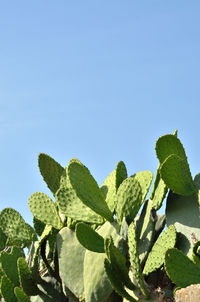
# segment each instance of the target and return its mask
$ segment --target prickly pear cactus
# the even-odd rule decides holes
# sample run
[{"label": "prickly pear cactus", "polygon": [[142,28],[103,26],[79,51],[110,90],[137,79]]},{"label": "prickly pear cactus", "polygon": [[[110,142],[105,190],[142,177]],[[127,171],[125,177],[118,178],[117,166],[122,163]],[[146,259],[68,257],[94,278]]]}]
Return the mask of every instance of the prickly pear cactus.
[{"label": "prickly pear cactus", "polygon": [[[120,160],[116,166],[100,187],[88,169],[78,159],[72,158],[65,168],[48,155],[41,153],[38,158],[38,164],[41,175],[53,195],[53,199],[41,192],[32,193],[28,201],[29,207],[33,215],[33,227],[27,224],[18,212],[11,208],[3,209],[0,213],[0,298],[2,302],[136,302],[172,302],[198,301],[200,278],[200,209],[200,173],[193,180],[185,150],[175,130],[174,135],[168,134],[160,137],[156,143],[156,154],[159,161],[159,165],[153,182],[152,191],[149,192],[153,178],[152,172],[147,170],[134,173],[128,176],[125,164]],[[157,214],[166,199],[166,209],[165,214]]]}]

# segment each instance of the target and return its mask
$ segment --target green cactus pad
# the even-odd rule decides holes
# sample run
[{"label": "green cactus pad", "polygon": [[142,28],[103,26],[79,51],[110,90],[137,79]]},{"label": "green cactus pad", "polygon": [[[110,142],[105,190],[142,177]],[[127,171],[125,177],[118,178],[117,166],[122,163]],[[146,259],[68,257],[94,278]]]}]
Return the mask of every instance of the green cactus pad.
[{"label": "green cactus pad", "polygon": [[19,259],[18,257],[17,263],[19,278],[21,287],[25,293],[29,296],[31,296],[38,295],[40,292],[34,280],[31,272],[25,259],[21,257]]},{"label": "green cactus pad", "polygon": [[166,158],[166,159],[162,164],[160,168],[160,170],[161,176],[167,186],[175,193],[185,196],[189,196],[195,194],[196,190],[195,187],[190,171],[188,163],[185,160],[178,156],[173,154]]},{"label": "green cactus pad", "polygon": [[75,231],[72,230],[65,227],[57,234],[57,247],[58,251],[59,271],[60,276],[63,282],[67,288],[69,288],[72,293],[79,299],[82,295],[84,290],[83,279],[83,265],[85,253],[85,249],[79,242],[76,237]]},{"label": "green cactus pad", "polygon": [[25,246],[29,246],[30,244],[33,240],[37,240],[37,237],[35,232],[30,225],[27,224],[19,213],[15,210],[11,208],[7,208],[3,210],[2,210],[0,214],[0,227],[4,234],[8,237],[8,241],[10,245]]},{"label": "green cactus pad", "polygon": [[5,235],[1,229],[0,230],[0,251],[1,251],[5,248],[7,240],[7,236]]},{"label": "green cactus pad", "polygon": [[192,258],[193,262],[199,266],[200,266],[200,241],[196,241],[198,242],[195,242],[192,250],[192,255],[191,260]]},{"label": "green cactus pad", "polygon": [[156,214],[156,219],[153,219],[153,217],[152,212],[153,214],[152,205],[152,200],[148,200],[144,205],[141,213],[139,217],[138,221],[136,221],[136,230],[138,246],[139,260],[140,258],[141,265],[143,264],[147,256],[149,250],[151,249],[153,242],[155,234],[155,227],[157,216]]},{"label": "green cactus pad", "polygon": [[39,236],[41,236],[43,232],[46,225],[46,224],[35,217],[33,217],[33,222],[34,228],[36,232],[38,235]]},{"label": "green cactus pad", "polygon": [[9,279],[13,284],[13,285],[18,286],[19,284],[19,279],[18,275],[17,262],[18,258],[23,256],[23,253],[21,249],[14,246],[13,246],[10,252],[10,253],[5,252],[1,252],[0,256],[1,266],[2,269]]},{"label": "green cactus pad", "polygon": [[104,241],[103,237],[99,235],[96,231],[92,230],[91,227],[86,224],[82,223],[78,223],[76,226],[76,236],[80,243],[87,249],[91,251],[100,253],[104,253]]},{"label": "green cactus pad", "polygon": [[77,162],[73,162],[69,164],[68,169],[68,174],[71,184],[76,192],[77,196],[81,199],[84,204],[89,207],[98,214],[100,215],[109,221],[113,221],[113,218],[112,213],[109,209],[105,201],[103,194],[94,178],[93,177],[85,166]]},{"label": "green cactus pad", "polygon": [[162,136],[157,140],[155,150],[156,148],[156,154],[161,164],[164,162],[167,157],[173,154],[174,154],[178,156],[187,162],[187,158],[182,144],[178,138],[173,134],[174,135],[168,134],[170,135],[166,135]]},{"label": "green cactus pad", "polygon": [[52,225],[53,227],[57,229],[61,229],[63,226],[63,224],[59,216],[58,212],[54,203],[46,194],[39,192],[35,192],[37,193],[32,194],[29,199],[28,202],[30,210],[35,217],[46,224]]},{"label": "green cactus pad", "polygon": [[14,290],[15,295],[17,298],[19,302],[30,302],[30,299],[29,298],[25,293],[20,287],[15,287]]},{"label": "green cactus pad", "polygon": [[128,288],[132,290],[136,289],[135,288],[134,284],[131,281],[129,277],[127,265],[126,267],[126,261],[127,261],[125,257],[115,246],[113,242],[112,238],[106,238],[105,241],[105,248],[106,254],[114,272],[115,272],[115,276],[119,276],[120,282]]},{"label": "green cactus pad", "polygon": [[191,257],[192,249],[193,245],[192,234],[200,241],[200,220],[199,218],[200,214],[198,201],[196,195],[190,196],[191,197],[181,196],[170,192],[167,199],[166,208],[166,221],[168,226],[172,224],[175,226],[177,233],[177,247],[187,255]]},{"label": "green cactus pad", "polygon": [[152,272],[159,268],[164,263],[165,255],[166,251],[169,249],[174,247],[176,240],[176,231],[175,227],[172,225],[165,230],[157,240],[153,246],[151,251],[149,254],[144,267],[143,272],[144,275],[147,275]]},{"label": "green cactus pad", "polygon": [[186,287],[192,284],[196,284],[200,283],[200,268],[191,260],[180,251],[179,250],[175,248],[171,248],[166,252],[165,259],[165,269],[169,277],[172,281],[174,283],[179,287]]},{"label": "green cactus pad", "polygon": [[121,224],[123,219],[124,216],[129,224],[133,221],[139,210],[141,206],[143,200],[142,199],[142,192],[140,184],[135,178],[131,177],[130,177],[126,179],[125,179],[118,189],[117,194],[117,201],[116,210],[117,220],[119,224]]},{"label": "green cactus pad", "polygon": [[56,200],[59,208],[61,212],[67,216],[79,221],[84,221],[90,223],[95,223],[99,224],[103,223],[103,218],[83,203],[77,196],[73,188],[68,184],[68,185],[64,187],[59,189],[56,194]]},{"label": "green cactus pad", "polygon": [[40,171],[41,174],[48,187],[54,195],[59,188],[60,186],[60,181],[64,171],[66,170],[58,163],[52,158],[48,155],[43,153],[40,153],[38,157],[38,163]]},{"label": "green cactus pad", "polygon": [[167,193],[168,189],[168,188],[164,182],[160,175],[159,169],[158,167],[157,171],[153,187],[152,192],[150,196],[150,198],[152,201],[152,205],[153,207],[156,211],[160,209],[163,203],[163,201]]},{"label": "green cactus pad", "polygon": [[123,180],[127,178],[127,171],[125,165],[121,160],[117,165],[116,169],[106,178],[100,189],[103,193],[107,204],[112,213],[113,213],[115,208],[116,202],[116,196],[117,190],[119,186],[123,181]]},{"label": "green cactus pad", "polygon": [[16,297],[14,293],[14,286],[12,282],[11,282],[7,276],[3,276],[1,279],[0,287],[1,295],[4,299],[5,302],[18,302]]},{"label": "green cactus pad", "polygon": [[[87,250],[85,254],[84,263],[84,279],[85,301],[88,302],[104,302],[111,294],[113,290],[107,277],[104,267],[104,260],[106,256],[104,253],[97,253]],[[119,226],[114,222],[112,223],[106,222],[96,231],[105,238],[111,236],[113,239],[116,246],[120,245],[121,238],[119,235]]]},{"label": "green cactus pad", "polygon": [[128,232],[128,240],[129,252],[130,260],[131,270],[133,274],[134,278],[138,285],[145,299],[146,298],[147,298],[149,294],[146,286],[144,282],[144,280],[143,276],[141,272],[141,265],[139,257],[137,242],[135,226],[134,222],[132,222],[129,227]]},{"label": "green cactus pad", "polygon": [[141,187],[142,193],[142,202],[144,202],[147,194],[151,185],[153,177],[153,173],[150,171],[142,171],[137,173],[133,176],[137,181],[138,181]]},{"label": "green cactus pad", "polygon": [[104,267],[109,280],[111,284],[111,285],[116,292],[121,296],[127,299],[128,301],[135,302],[136,300],[128,294],[128,292],[124,289],[123,285],[120,280],[121,279],[116,278],[116,272],[108,260],[109,259],[105,259],[104,262]]},{"label": "green cactus pad", "polygon": [[116,193],[120,185],[127,177],[127,170],[125,165],[123,161],[121,161],[117,164],[116,171]]}]

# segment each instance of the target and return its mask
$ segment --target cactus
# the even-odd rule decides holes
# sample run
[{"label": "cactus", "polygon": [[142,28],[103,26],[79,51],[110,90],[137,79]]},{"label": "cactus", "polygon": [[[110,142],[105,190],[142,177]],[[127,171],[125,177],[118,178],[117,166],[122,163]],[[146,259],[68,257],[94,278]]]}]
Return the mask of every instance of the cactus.
[{"label": "cactus", "polygon": [[[106,178],[100,188],[97,183],[86,167],[78,159],[72,158],[65,169],[48,155],[41,153],[38,158],[38,163],[41,174],[48,187],[54,196],[55,201],[45,194],[40,192],[33,193],[28,200],[30,210],[33,215],[33,227],[27,224],[18,212],[10,208],[3,209],[0,215],[0,296],[4,302],[54,302],[124,302],[131,301],[146,302],[158,302],[172,299],[175,286],[184,287],[194,284],[191,290],[200,282],[200,222],[199,218],[200,194],[200,173],[193,180],[190,170],[185,151],[175,131],[173,135],[165,135],[159,138],[156,144],[156,154],[159,160],[159,164],[154,181],[152,191],[149,192],[153,177],[152,172],[148,171],[137,172],[128,178],[126,167],[122,161],[118,162],[114,171]],[[162,205],[167,196],[165,216],[156,212]],[[191,297],[191,293],[188,288],[183,296]],[[29,248],[26,257],[23,252],[24,247]],[[176,298],[180,300],[179,289],[175,294]]]}]

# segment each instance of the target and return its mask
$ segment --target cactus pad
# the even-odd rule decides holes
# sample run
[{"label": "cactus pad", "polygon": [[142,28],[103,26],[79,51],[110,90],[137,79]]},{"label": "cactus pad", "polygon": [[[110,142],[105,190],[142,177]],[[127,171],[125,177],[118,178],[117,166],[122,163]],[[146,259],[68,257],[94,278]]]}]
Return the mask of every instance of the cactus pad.
[{"label": "cactus pad", "polygon": [[106,273],[111,284],[111,285],[116,292],[121,296],[129,301],[134,302],[136,302],[136,300],[128,294],[128,292],[124,289],[123,285],[120,280],[116,276],[116,272],[113,268],[108,259],[105,259],[104,261],[104,265]]},{"label": "cactus pad", "polygon": [[9,279],[15,286],[19,285],[19,279],[18,275],[17,262],[18,258],[23,256],[23,253],[21,249],[14,246],[13,246],[10,252],[10,253],[5,252],[1,252],[0,256],[1,266],[2,269]]},{"label": "cactus pad", "polygon": [[52,225],[53,227],[57,229],[61,229],[63,226],[62,222],[60,218],[57,210],[54,203],[53,202],[46,194],[39,192],[35,192],[37,193],[32,194],[29,199],[28,202],[30,210],[35,217],[46,224]]},{"label": "cactus pad", "polygon": [[195,193],[196,191],[195,187],[190,171],[188,163],[183,159],[180,157],[176,155],[173,154],[166,158],[166,159],[162,164],[160,168],[160,170],[161,176],[167,186],[175,193],[185,196],[189,196]]},{"label": "cactus pad", "polygon": [[20,302],[30,302],[30,299],[29,298],[25,293],[20,287],[15,287],[14,290],[15,295]]},{"label": "cactus pad", "polygon": [[152,272],[159,268],[164,263],[165,255],[166,251],[170,248],[173,248],[175,244],[176,240],[176,231],[175,227],[172,225],[165,230],[157,240],[153,246],[151,251],[149,254],[144,267],[143,274],[147,275]]},{"label": "cactus pad", "polygon": [[133,221],[139,210],[143,200],[142,199],[142,192],[140,184],[135,178],[131,177],[130,177],[126,179],[125,179],[118,189],[117,194],[117,199],[116,212],[118,223],[121,224],[123,219],[124,216],[129,224]]},{"label": "cactus pad", "polygon": [[197,200],[197,196],[194,195],[189,197],[185,196],[181,196],[170,192],[167,199],[166,208],[166,221],[168,226],[172,224],[175,226],[177,233],[177,247],[190,257],[191,255],[193,243],[192,238],[193,233],[198,240],[200,239],[200,221],[199,216],[200,214],[199,209],[199,205]]},{"label": "cactus pad", "polygon": [[83,281],[83,265],[85,253],[85,249],[79,242],[76,237],[75,231],[72,230],[65,227],[57,234],[57,247],[58,251],[59,271],[60,276],[63,282],[78,299],[82,296],[84,290]]},{"label": "cactus pad", "polygon": [[29,246],[32,241],[33,240],[37,240],[37,237],[35,231],[27,224],[25,222],[21,215],[15,210],[11,208],[7,208],[3,210],[2,210],[0,214],[0,227],[3,232],[8,238],[9,243],[10,245],[25,246]]},{"label": "cactus pad", "polygon": [[40,292],[34,280],[31,272],[25,259],[21,257],[19,259],[18,257],[17,263],[19,278],[21,287],[25,293],[29,296],[31,296],[38,295]]},{"label": "cactus pad", "polygon": [[102,192],[99,187],[97,183],[86,167],[78,162],[73,162],[69,164],[68,169],[68,173],[70,181],[77,195],[82,201],[85,205],[89,207],[94,211],[109,221],[113,221],[113,218],[112,213],[109,209],[106,203]]},{"label": "cactus pad", "polygon": [[80,243],[87,249],[91,251],[100,253],[104,253],[104,241],[103,237],[99,235],[96,231],[92,230],[87,224],[82,223],[78,223],[76,226],[76,236]]},{"label": "cactus pad", "polygon": [[153,173],[150,171],[142,171],[137,173],[133,176],[137,181],[138,181],[141,187],[142,193],[142,202],[144,202],[147,194],[152,182],[153,177]]},{"label": "cactus pad", "polygon": [[186,287],[192,284],[196,284],[200,283],[200,268],[195,264],[186,256],[180,251],[176,248],[172,248],[167,251],[165,257],[165,269],[169,277],[172,281],[174,283],[179,287]]},{"label": "cactus pad", "polygon": [[3,297],[5,301],[6,302],[18,302],[16,297],[14,293],[14,286],[12,282],[11,282],[7,276],[3,276],[1,279],[0,287],[1,293],[1,294]]},{"label": "cactus pad", "polygon": [[41,174],[48,187],[54,195],[59,188],[60,186],[60,181],[64,171],[66,170],[58,163],[52,158],[48,155],[43,153],[40,153],[38,157],[38,163],[40,171]]},{"label": "cactus pad", "polygon": [[161,164],[163,163],[166,158],[172,154],[178,155],[181,158],[186,161],[187,161],[187,157],[186,156],[185,151],[182,144],[178,138],[174,135],[168,134],[170,135],[166,135],[162,136],[157,140],[156,145],[156,153],[159,160]]},{"label": "cactus pad", "polygon": [[68,217],[70,217],[76,220],[83,221],[90,223],[99,223],[97,224],[103,223],[103,218],[92,210],[92,209],[85,205],[77,196],[74,190],[71,186],[67,186],[59,189],[56,194],[56,200],[61,213],[65,214]]}]

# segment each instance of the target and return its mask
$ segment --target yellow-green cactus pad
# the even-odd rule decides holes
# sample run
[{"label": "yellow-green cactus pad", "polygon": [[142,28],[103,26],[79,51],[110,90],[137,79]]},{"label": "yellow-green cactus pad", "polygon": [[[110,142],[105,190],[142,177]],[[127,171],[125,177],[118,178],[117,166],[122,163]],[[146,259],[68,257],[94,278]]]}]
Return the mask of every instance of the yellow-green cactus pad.
[{"label": "yellow-green cactus pad", "polygon": [[63,226],[63,224],[61,220],[55,205],[53,201],[46,194],[39,192],[35,192],[37,193],[32,194],[29,199],[28,202],[30,210],[35,217],[46,224],[52,225],[53,227],[57,229],[61,229]]}]

